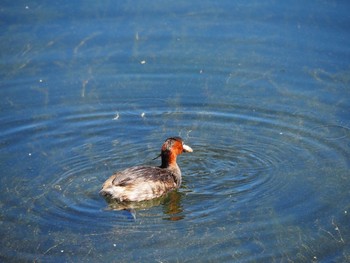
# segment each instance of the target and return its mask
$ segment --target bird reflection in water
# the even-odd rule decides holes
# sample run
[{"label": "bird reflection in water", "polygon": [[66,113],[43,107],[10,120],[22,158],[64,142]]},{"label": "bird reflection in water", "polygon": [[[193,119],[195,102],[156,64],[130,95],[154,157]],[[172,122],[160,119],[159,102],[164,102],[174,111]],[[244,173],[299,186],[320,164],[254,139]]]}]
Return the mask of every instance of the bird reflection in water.
[{"label": "bird reflection in water", "polygon": [[138,202],[120,202],[114,199],[106,199],[108,203],[108,209],[111,210],[119,211],[123,210],[128,212],[132,217],[136,221],[137,211],[150,209],[150,208],[162,205],[163,207],[163,211],[165,216],[162,218],[165,220],[176,221],[180,220],[184,218],[181,202],[182,197],[183,193],[181,193],[176,190],[170,192],[164,196],[150,200]]}]

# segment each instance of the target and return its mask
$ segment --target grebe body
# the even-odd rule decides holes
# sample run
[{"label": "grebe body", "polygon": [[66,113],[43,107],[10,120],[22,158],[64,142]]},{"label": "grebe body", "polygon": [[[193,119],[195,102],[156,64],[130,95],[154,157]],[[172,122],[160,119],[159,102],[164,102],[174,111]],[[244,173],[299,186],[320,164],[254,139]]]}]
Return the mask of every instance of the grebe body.
[{"label": "grebe body", "polygon": [[181,172],[179,167],[176,162],[177,156],[185,152],[193,152],[192,148],[184,144],[182,139],[179,137],[171,137],[166,140],[162,146],[160,155],[162,162],[159,167],[145,166],[136,166],[117,172],[104,182],[100,194],[110,199],[114,199],[120,202],[135,202],[153,199],[161,196],[172,190],[179,188],[181,184]]}]

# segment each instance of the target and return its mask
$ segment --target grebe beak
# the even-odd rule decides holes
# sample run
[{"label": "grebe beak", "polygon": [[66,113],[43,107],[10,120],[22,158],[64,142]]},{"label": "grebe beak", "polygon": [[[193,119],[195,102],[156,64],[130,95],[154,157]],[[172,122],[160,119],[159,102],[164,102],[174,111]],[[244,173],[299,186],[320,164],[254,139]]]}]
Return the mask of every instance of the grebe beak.
[{"label": "grebe beak", "polygon": [[186,152],[193,152],[193,150],[190,146],[183,144],[183,151]]}]

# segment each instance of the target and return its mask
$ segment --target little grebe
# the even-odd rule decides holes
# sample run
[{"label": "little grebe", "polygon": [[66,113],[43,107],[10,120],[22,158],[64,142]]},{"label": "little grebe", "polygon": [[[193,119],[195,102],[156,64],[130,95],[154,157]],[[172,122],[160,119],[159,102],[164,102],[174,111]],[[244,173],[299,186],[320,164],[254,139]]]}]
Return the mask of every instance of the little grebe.
[{"label": "little grebe", "polygon": [[185,145],[180,137],[171,137],[166,140],[162,146],[160,155],[161,157],[161,166],[157,167],[143,166],[136,166],[117,172],[104,182],[100,193],[107,198],[115,199],[120,202],[139,201],[148,200],[159,197],[172,190],[178,188],[181,184],[181,172],[176,162],[177,155],[179,155],[183,152],[190,152],[194,151],[189,146]]}]

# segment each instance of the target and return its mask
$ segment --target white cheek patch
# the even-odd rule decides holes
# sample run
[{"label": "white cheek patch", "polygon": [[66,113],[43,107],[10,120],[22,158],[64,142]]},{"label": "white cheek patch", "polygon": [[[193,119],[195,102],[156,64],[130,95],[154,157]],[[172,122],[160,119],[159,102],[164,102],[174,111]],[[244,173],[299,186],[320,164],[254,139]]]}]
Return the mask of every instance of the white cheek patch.
[{"label": "white cheek patch", "polygon": [[185,152],[193,152],[193,149],[187,145],[183,144],[183,148]]}]

